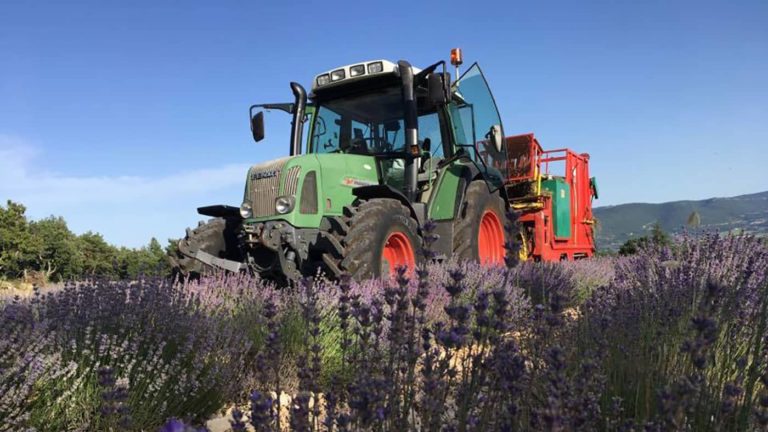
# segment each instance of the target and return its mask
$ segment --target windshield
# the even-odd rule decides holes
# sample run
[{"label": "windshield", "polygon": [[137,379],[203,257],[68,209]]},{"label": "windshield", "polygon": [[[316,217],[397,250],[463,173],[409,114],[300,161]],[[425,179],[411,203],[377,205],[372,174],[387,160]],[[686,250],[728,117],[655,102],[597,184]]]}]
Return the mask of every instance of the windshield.
[{"label": "windshield", "polygon": [[344,153],[372,155],[386,153],[405,152],[405,138],[403,122],[404,114],[401,90],[398,86],[381,90],[327,101],[320,104],[314,117],[311,140],[311,148],[313,153]]}]

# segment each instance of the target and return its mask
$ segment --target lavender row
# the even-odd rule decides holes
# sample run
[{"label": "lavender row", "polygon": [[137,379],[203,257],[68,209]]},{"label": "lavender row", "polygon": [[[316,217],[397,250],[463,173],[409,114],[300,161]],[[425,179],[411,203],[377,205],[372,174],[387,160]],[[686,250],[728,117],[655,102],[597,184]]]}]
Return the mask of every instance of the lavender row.
[{"label": "lavender row", "polygon": [[391,280],[329,282],[320,277],[308,279],[294,287],[278,289],[254,277],[218,275],[174,284],[153,277],[131,282],[95,280],[67,286],[62,291],[4,303],[0,317],[0,430],[187,430],[186,424],[202,425],[212,414],[235,403],[231,421],[234,430],[439,430],[759,430],[768,426],[768,280],[768,246],[758,238],[707,236],[681,238],[670,247],[648,247],[633,257],[605,258],[560,264],[508,262],[506,267],[486,268],[467,263],[433,264],[411,273],[402,270]]}]

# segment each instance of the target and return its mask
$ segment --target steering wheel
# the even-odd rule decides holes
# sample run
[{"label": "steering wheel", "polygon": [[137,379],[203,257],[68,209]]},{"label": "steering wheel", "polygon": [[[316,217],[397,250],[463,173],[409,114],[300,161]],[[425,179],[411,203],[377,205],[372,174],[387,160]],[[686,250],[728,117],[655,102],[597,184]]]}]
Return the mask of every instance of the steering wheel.
[{"label": "steering wheel", "polygon": [[365,138],[353,138],[350,142],[347,152],[352,153],[361,154],[365,154],[369,153],[369,149]]},{"label": "steering wheel", "polygon": [[365,138],[366,141],[370,141],[369,148],[373,150],[374,153],[387,153],[393,151],[393,145],[386,140],[385,138],[381,137],[376,138],[374,137]]},{"label": "steering wheel", "polygon": [[369,137],[364,138],[356,138],[351,140],[349,150],[353,153],[364,153],[368,154],[373,153],[385,153],[393,151],[393,146],[383,138]]}]

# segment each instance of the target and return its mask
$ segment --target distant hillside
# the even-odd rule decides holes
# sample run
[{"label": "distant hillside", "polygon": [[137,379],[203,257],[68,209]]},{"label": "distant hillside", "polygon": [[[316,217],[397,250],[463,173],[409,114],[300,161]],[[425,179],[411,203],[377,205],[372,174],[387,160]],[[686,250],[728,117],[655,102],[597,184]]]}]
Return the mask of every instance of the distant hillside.
[{"label": "distant hillside", "polygon": [[768,236],[768,191],[759,193],[726,198],[714,198],[698,201],[679,201],[655,204],[634,203],[594,208],[594,213],[598,221],[597,241],[599,249],[616,249],[628,239],[645,235],[657,220],[666,232],[678,232],[685,228],[689,217],[694,211],[699,214],[701,224],[699,229],[707,229],[722,232],[737,230]]}]

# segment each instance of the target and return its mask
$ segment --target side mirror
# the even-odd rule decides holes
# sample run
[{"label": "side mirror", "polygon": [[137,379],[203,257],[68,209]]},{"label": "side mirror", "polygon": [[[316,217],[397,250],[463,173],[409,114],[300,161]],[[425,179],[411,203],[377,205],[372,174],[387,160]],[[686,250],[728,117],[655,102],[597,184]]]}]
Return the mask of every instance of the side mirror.
[{"label": "side mirror", "polygon": [[428,75],[427,81],[429,100],[435,105],[441,105],[447,103],[450,92],[450,77],[440,73],[432,73]]},{"label": "side mirror", "polygon": [[500,125],[492,125],[489,131],[486,135],[486,139],[490,140],[497,152],[502,152],[503,139],[501,127]]},{"label": "side mirror", "polygon": [[264,138],[264,115],[262,111],[261,111],[251,118],[251,129],[254,141],[259,142]]}]

